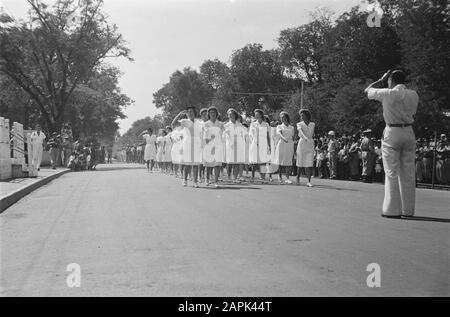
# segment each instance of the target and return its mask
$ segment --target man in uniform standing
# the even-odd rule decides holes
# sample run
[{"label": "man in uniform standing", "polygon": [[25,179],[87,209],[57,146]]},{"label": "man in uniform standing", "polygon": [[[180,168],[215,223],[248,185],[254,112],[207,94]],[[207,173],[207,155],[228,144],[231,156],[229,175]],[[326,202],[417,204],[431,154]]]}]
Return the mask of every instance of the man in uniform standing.
[{"label": "man in uniform standing", "polygon": [[62,153],[61,151],[62,157],[62,165],[66,168],[69,162],[70,155],[72,152],[72,144],[69,139],[69,137],[70,136],[66,135],[63,137],[63,141],[61,145],[62,149]]},{"label": "man in uniform standing", "polygon": [[371,139],[372,130],[368,129],[363,132],[363,139],[361,143],[362,159],[362,166],[363,164],[362,173],[363,183],[372,183],[372,179],[374,160],[374,147],[373,143]]},{"label": "man in uniform standing", "polygon": [[58,164],[59,155],[60,151],[59,152],[60,145],[59,136],[55,131],[52,135],[52,137],[47,143],[49,147],[51,163],[52,169],[56,169],[56,165]]},{"label": "man in uniform standing", "polygon": [[107,162],[108,164],[112,164],[112,147],[110,144],[107,148]]},{"label": "man in uniform standing", "polygon": [[[385,194],[382,211],[382,216],[390,218],[400,218],[404,216],[410,217],[414,216],[415,208],[415,150],[416,144],[415,135],[413,130],[414,116],[416,113],[419,101],[418,94],[414,91],[406,88],[405,84],[406,80],[405,74],[399,70],[392,71],[394,72],[389,71],[380,79],[367,87],[365,91],[368,95],[368,98],[382,102],[384,119],[386,124],[382,142],[382,154],[386,177],[385,186]],[[388,88],[382,89],[372,88],[382,84],[388,81]]]},{"label": "man in uniform standing", "polygon": [[336,179],[337,177],[337,168],[338,160],[339,144],[337,140],[335,138],[335,132],[331,130],[328,134],[330,139],[328,146],[329,163],[330,169],[330,179]]},{"label": "man in uniform standing", "polygon": [[32,165],[38,170],[36,171],[40,171],[40,167],[42,159],[44,143],[44,141],[46,138],[45,134],[41,131],[41,127],[38,123],[35,127],[36,131],[32,132],[31,137],[30,135],[31,145],[31,150],[33,154]]}]

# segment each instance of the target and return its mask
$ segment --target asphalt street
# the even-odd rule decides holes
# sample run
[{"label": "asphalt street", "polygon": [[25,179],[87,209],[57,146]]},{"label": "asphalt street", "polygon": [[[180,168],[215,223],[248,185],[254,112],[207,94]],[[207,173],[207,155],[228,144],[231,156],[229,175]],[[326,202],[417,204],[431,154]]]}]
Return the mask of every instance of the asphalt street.
[{"label": "asphalt street", "polygon": [[[450,196],[449,191],[417,190],[417,220],[391,220],[380,217],[384,185],[314,179],[315,187],[280,185],[226,185],[223,189],[182,187],[180,179],[158,173],[150,174],[140,167],[129,165],[99,166],[99,171],[69,173],[28,195],[0,215],[1,227],[1,295],[12,296],[400,296],[450,296]],[[66,266],[75,262],[81,269],[81,286],[69,288],[66,280],[69,274]],[[368,276],[367,265],[377,263],[380,268],[380,288],[369,288],[366,282]]]}]

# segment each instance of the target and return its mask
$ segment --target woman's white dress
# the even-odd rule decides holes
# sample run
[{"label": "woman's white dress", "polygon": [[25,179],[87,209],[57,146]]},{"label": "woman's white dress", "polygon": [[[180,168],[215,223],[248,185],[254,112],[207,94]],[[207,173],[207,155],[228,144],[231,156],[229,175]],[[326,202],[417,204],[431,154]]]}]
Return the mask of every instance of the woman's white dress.
[{"label": "woman's white dress", "polygon": [[248,128],[244,126],[243,127],[245,131],[245,164],[248,165],[249,163],[249,153],[250,145],[249,132],[249,128]]},{"label": "woman's white dress", "polygon": [[163,158],[164,144],[164,137],[160,136],[158,136],[157,139],[156,144],[157,142],[157,150],[156,161],[159,162],[163,162]]},{"label": "woman's white dress", "polygon": [[172,156],[171,154],[173,145],[172,134],[173,133],[169,133],[169,134],[165,136],[164,149],[164,151],[163,162],[167,162],[168,163],[172,162]]},{"label": "woman's white dress", "polygon": [[146,146],[144,152],[144,159],[145,161],[156,160],[156,151],[157,153],[156,146],[156,136],[154,135],[145,134],[144,137],[146,141]]},{"label": "woman's white dress", "polygon": [[313,167],[315,150],[315,146],[313,138],[314,135],[315,125],[312,121],[307,125],[303,121],[297,124],[298,134],[300,139],[297,150],[297,161],[296,163],[297,167]]},{"label": "woman's white dress", "polygon": [[194,119],[194,121],[187,119],[178,120],[182,128],[182,149],[181,164],[188,165],[202,165],[202,139],[203,127],[204,123],[199,119]]},{"label": "woman's white dress", "polygon": [[267,164],[270,160],[270,155],[267,136],[270,131],[270,127],[267,122],[258,123],[260,122],[256,121],[251,123],[249,130],[249,137],[250,141],[249,152],[249,164]]},{"label": "woman's white dress", "polygon": [[224,156],[223,123],[216,120],[214,123],[212,121],[208,121],[204,123],[203,134],[204,143],[203,156],[203,165],[206,167],[211,167],[222,166]]},{"label": "woman's white dress", "polygon": [[277,132],[277,127],[270,127],[270,140],[271,142],[270,147],[271,145],[270,160],[271,164],[278,165],[278,160],[276,157],[276,149],[278,142],[280,139],[280,137]]},{"label": "woman's white dress", "polygon": [[182,129],[181,127],[177,127],[171,134],[173,142],[172,148],[171,151],[171,155],[172,163],[175,164],[180,164],[181,162],[182,139]]},{"label": "woman's white dress", "polygon": [[[294,143],[293,139],[295,132],[294,127],[290,125],[288,126],[281,124],[276,129],[276,133],[279,137],[276,147],[274,158],[274,164],[281,166],[293,166],[294,148]],[[289,141],[285,142],[279,135],[280,134]]]},{"label": "woman's white dress", "polygon": [[247,148],[246,143],[247,130],[242,124],[238,123],[227,122],[224,126],[225,152],[225,162],[228,164],[246,164],[246,152],[248,152]]}]

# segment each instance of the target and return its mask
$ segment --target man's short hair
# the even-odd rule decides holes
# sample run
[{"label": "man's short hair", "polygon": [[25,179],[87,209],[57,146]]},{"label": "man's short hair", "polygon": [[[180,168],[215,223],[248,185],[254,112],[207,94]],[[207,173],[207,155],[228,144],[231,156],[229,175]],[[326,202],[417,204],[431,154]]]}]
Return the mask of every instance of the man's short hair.
[{"label": "man's short hair", "polygon": [[396,70],[392,72],[391,77],[392,81],[393,81],[397,84],[405,84],[406,80],[406,76],[404,72],[400,70]]}]

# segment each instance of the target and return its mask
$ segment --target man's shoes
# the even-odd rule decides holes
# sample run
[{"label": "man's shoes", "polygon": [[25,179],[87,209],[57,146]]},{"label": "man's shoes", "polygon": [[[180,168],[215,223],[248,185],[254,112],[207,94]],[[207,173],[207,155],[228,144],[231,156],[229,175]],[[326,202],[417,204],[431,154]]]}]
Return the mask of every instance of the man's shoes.
[{"label": "man's shoes", "polygon": [[393,216],[389,215],[386,215],[382,214],[382,217],[392,219],[400,219],[403,217],[400,215],[396,216],[392,215]]}]

